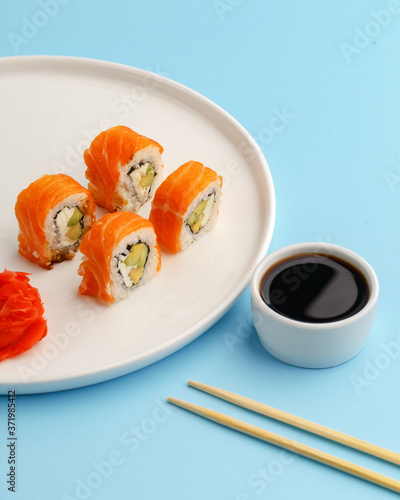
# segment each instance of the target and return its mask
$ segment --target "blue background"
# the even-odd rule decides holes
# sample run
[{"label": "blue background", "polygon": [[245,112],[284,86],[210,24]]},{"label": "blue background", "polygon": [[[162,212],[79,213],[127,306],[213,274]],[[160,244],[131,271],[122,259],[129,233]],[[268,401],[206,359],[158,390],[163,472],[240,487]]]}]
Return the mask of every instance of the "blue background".
[{"label": "blue background", "polygon": [[[160,73],[200,92],[228,111],[254,136],[267,158],[275,184],[277,203],[276,225],[270,251],[294,242],[321,241],[342,245],[361,254],[375,268],[382,287],[374,329],[365,347],[357,357],[341,366],[324,370],[299,369],[276,361],[261,347],[252,324],[248,289],[217,324],[188,346],[156,364],[116,380],[76,390],[17,398],[17,493],[7,492],[6,397],[0,397],[0,499],[44,500],[132,498],[139,499],[202,499],[253,500],[293,498],[300,499],[395,499],[394,493],[224,428],[165,403],[169,395],[211,407],[399,479],[398,467],[235,407],[187,387],[190,378],[231,390],[382,446],[400,452],[399,411],[400,349],[399,304],[400,122],[399,83],[400,3],[394,0],[315,2],[229,0],[196,2],[60,0],[26,1],[2,0],[0,20],[0,56],[39,54],[80,56],[122,63]],[[286,116],[278,130],[274,126],[278,114]]]}]

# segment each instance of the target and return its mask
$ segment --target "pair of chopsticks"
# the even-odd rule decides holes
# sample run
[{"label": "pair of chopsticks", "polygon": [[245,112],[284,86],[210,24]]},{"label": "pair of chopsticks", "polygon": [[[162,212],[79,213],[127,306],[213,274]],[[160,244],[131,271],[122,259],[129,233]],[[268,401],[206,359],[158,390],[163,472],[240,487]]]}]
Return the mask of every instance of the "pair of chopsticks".
[{"label": "pair of chopsticks", "polygon": [[[271,432],[240,420],[206,408],[174,398],[168,397],[169,402],[220,424],[257,438],[342,471],[396,492],[400,494],[400,482],[381,474],[321,451]],[[190,380],[188,385],[237,405],[310,432],[395,464],[400,465],[400,454],[394,452],[321,425],[242,396],[204,384]]]}]

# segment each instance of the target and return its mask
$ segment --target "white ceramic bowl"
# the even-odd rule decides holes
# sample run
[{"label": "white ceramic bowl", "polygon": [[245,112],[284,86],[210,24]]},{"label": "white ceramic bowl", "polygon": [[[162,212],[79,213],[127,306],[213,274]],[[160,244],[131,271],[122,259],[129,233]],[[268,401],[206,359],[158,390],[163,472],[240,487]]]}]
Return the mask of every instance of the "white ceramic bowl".
[{"label": "white ceramic bowl", "polygon": [[[269,353],[282,361],[296,366],[308,368],[325,368],[335,366],[349,360],[359,353],[366,341],[371,329],[375,314],[379,292],[379,285],[377,277],[371,266],[363,259],[353,252],[336,245],[324,243],[301,243],[288,246],[275,251],[263,259],[256,268],[252,276],[250,289],[254,324],[260,340]],[[367,303],[359,312],[345,319],[324,323],[313,323],[303,322],[286,317],[274,311],[263,300],[260,294],[260,282],[265,273],[272,265],[286,258],[301,253],[313,253],[326,254],[338,257],[348,262],[360,270],[365,277],[368,283],[370,295]]]}]

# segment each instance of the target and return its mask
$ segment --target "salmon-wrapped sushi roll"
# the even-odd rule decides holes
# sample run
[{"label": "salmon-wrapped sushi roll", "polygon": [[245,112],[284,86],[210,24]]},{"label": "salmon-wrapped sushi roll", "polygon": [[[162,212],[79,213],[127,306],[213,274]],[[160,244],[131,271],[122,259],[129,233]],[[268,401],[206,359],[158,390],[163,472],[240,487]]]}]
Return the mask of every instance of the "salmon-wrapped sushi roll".
[{"label": "salmon-wrapped sushi roll", "polygon": [[204,232],[212,229],[216,222],[219,210],[222,184],[222,177],[211,169],[196,161],[189,161],[181,166],[166,178],[162,183],[155,194],[149,219],[153,224],[161,247],[169,252],[174,253],[184,250],[195,241],[201,237]]},{"label": "salmon-wrapped sushi roll", "polygon": [[121,211],[104,215],[93,226],[91,230],[82,241],[80,249],[84,256],[78,272],[83,278],[79,288],[81,294],[95,296],[110,304],[118,300],[127,298],[133,289],[148,282],[161,269],[161,256],[153,226],[148,220],[134,213]]},{"label": "salmon-wrapped sushi roll", "polygon": [[135,212],[148,200],[152,197],[160,182],[163,165],[161,156],[163,152],[162,146],[155,141],[137,133],[125,126],[115,126],[99,134],[92,142],[89,148],[84,153],[84,160],[87,166],[86,177],[89,181],[88,189],[93,194],[96,204],[111,212],[121,210]]},{"label": "salmon-wrapped sushi roll", "polygon": [[54,263],[73,258],[79,247],[80,242],[95,220],[95,203],[90,192],[69,176],[64,174],[45,175],[32,183],[18,195],[15,211],[20,231],[18,238],[19,242],[19,253],[30,261],[39,265],[46,269],[52,269]]}]

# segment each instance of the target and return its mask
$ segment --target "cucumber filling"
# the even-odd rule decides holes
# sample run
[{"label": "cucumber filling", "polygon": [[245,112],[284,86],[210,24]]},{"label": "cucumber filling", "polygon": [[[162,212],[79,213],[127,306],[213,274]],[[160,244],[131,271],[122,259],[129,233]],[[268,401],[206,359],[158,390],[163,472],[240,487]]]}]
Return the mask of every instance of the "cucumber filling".
[{"label": "cucumber filling", "polygon": [[143,162],[145,163],[140,163],[135,167],[133,167],[129,170],[128,175],[132,182],[134,191],[141,202],[146,200],[151,189],[152,184],[156,175],[153,165],[149,162]]},{"label": "cucumber filling", "polygon": [[66,207],[58,212],[55,218],[55,223],[57,231],[59,235],[59,242],[61,247],[68,247],[75,244],[79,239],[83,232],[83,219],[84,215],[78,207]]},{"label": "cucumber filling", "polygon": [[187,223],[194,234],[197,234],[205,226],[209,219],[211,215],[213,206],[215,199],[215,193],[213,193],[200,202],[195,208],[187,220]]},{"label": "cucumber filling", "polygon": [[149,247],[144,243],[140,242],[134,245],[128,246],[126,251],[118,257],[118,269],[122,277],[124,283],[128,288],[138,284],[143,275],[149,252]]}]

